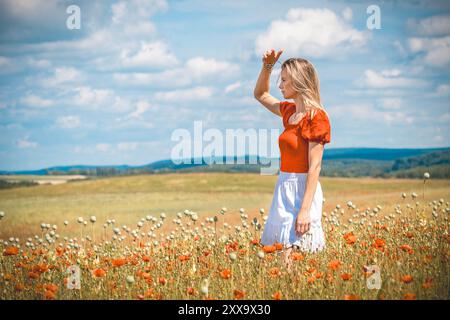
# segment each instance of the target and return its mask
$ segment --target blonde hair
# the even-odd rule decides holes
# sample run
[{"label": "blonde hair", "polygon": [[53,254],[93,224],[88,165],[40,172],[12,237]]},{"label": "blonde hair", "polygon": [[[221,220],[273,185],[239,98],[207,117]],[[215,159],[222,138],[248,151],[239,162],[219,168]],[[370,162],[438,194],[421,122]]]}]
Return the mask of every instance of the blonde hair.
[{"label": "blonde hair", "polygon": [[320,92],[320,85],[318,75],[316,70],[312,63],[305,59],[299,58],[291,58],[283,62],[281,69],[285,68],[288,75],[291,77],[293,89],[301,95],[306,109],[317,108],[324,110],[324,108],[321,103]]}]

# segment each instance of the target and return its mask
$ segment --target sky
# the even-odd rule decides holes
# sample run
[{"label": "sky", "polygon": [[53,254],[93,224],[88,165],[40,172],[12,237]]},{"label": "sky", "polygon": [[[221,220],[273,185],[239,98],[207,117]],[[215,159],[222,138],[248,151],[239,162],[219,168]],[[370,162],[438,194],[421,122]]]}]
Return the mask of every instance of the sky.
[{"label": "sky", "polygon": [[[194,133],[194,121],[201,121],[203,132],[210,130],[225,136],[226,130],[283,130],[281,118],[268,111],[252,95],[260,71],[262,54],[269,49],[284,49],[280,62],[292,57],[306,58],[313,63],[319,73],[322,104],[330,117],[331,141],[324,149],[352,147],[395,148],[422,148],[449,147],[450,97],[450,1],[298,1],[260,1],[138,0],[124,1],[0,0],[0,170],[31,170],[60,165],[142,165],[171,157],[177,142],[172,135],[182,129],[206,146],[205,137]],[[280,100],[284,100],[278,88],[279,64],[272,71],[270,93]],[[78,21],[73,11],[67,12],[69,5],[75,5],[81,10]],[[268,141],[278,155],[277,139]],[[367,8],[375,4],[379,9],[379,16]],[[380,28],[368,28],[374,20],[380,22]],[[80,21],[79,28],[69,27]]]}]

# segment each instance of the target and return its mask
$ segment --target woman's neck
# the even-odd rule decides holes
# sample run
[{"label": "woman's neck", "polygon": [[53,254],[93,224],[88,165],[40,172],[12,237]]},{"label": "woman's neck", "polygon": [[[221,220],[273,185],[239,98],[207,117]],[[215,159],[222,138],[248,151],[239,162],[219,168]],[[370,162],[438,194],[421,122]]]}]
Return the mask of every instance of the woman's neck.
[{"label": "woman's neck", "polygon": [[306,112],[306,107],[305,107],[303,99],[299,96],[298,96],[294,98],[294,100],[296,107],[296,113],[302,113]]}]

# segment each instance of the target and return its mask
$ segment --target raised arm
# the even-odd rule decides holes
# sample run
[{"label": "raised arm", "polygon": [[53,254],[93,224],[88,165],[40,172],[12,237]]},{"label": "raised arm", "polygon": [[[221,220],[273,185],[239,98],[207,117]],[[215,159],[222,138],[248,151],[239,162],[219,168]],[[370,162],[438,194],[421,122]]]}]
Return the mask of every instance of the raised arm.
[{"label": "raised arm", "polygon": [[267,51],[263,56],[263,63],[254,91],[254,97],[265,107],[270,111],[275,114],[281,117],[280,107],[279,109],[280,101],[276,98],[269,94],[270,85],[270,76],[272,67],[282,53],[282,50],[275,54],[275,51],[272,49],[271,51]]}]

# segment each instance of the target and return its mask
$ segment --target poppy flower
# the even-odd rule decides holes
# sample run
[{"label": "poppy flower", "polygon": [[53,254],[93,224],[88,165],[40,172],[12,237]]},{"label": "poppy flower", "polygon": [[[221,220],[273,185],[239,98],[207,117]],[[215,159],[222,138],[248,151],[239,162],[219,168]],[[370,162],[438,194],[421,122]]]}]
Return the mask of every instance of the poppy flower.
[{"label": "poppy flower", "polygon": [[276,250],[281,251],[283,248],[283,244],[279,243],[275,243],[274,245],[276,249]]},{"label": "poppy flower", "polygon": [[25,286],[23,284],[19,283],[17,284],[16,284],[14,288],[15,290],[15,291],[19,292],[23,290],[24,290]]},{"label": "poppy flower", "polygon": [[187,294],[190,295],[195,295],[196,293],[195,289],[192,287],[188,287],[186,291]]},{"label": "poppy flower", "polygon": [[384,250],[385,245],[385,241],[383,239],[377,238],[376,238],[373,243],[372,246],[376,249],[380,250]]},{"label": "poppy flower", "polygon": [[7,247],[4,251],[3,254],[4,256],[8,256],[17,255],[19,252],[19,248],[14,246],[9,246],[11,247]]},{"label": "poppy flower", "polygon": [[125,265],[127,262],[127,260],[122,258],[120,259],[113,259],[112,262],[112,266],[115,267],[119,267]]},{"label": "poppy flower", "polygon": [[429,289],[432,285],[432,279],[430,278],[426,278],[425,282],[422,285],[423,288],[425,289]]},{"label": "poppy flower", "polygon": [[407,293],[403,296],[403,300],[416,300],[416,295],[412,293]]},{"label": "poppy flower", "polygon": [[334,260],[332,261],[328,264],[328,268],[331,270],[336,270],[340,267],[341,263],[339,260]]},{"label": "poppy flower", "polygon": [[244,298],[245,294],[245,292],[244,291],[235,289],[234,291],[234,295],[235,299],[240,299]]},{"label": "poppy flower", "polygon": [[343,236],[346,241],[347,244],[352,245],[356,242],[357,239],[355,235],[351,232],[348,233]]},{"label": "poppy flower", "polygon": [[50,291],[54,293],[56,293],[58,289],[58,286],[54,284],[47,284],[44,286],[45,290]]},{"label": "poppy flower", "polygon": [[189,260],[190,259],[189,255],[181,255],[180,257],[179,255],[179,259],[181,262],[185,262]]},{"label": "poppy flower", "polygon": [[304,256],[300,253],[296,252],[293,252],[291,256],[294,261],[300,261],[304,260]]},{"label": "poppy flower", "polygon": [[276,251],[276,247],[273,245],[265,245],[267,246],[263,246],[263,251],[266,253],[272,253]]},{"label": "poppy flower", "polygon": [[276,300],[281,300],[282,298],[282,293],[280,291],[276,291],[272,296],[273,299]]},{"label": "poppy flower", "polygon": [[359,296],[352,294],[348,294],[344,295],[344,300],[359,300]]},{"label": "poppy flower", "polygon": [[409,275],[406,275],[402,276],[401,281],[405,283],[409,283],[413,281],[413,277],[412,276],[408,274]]},{"label": "poppy flower", "polygon": [[229,279],[231,276],[231,270],[227,269],[224,269],[224,270],[220,272],[220,274],[221,278],[225,279]]},{"label": "poppy flower", "polygon": [[270,269],[269,272],[270,276],[275,277],[276,277],[281,275],[281,271],[278,269],[280,268],[274,267]]},{"label": "poppy flower", "polygon": [[413,254],[414,252],[415,251],[411,248],[412,247],[406,244],[405,244],[401,246],[400,245],[400,249],[404,251],[404,252],[408,252],[409,254]]},{"label": "poppy flower", "polygon": [[56,296],[55,293],[55,292],[48,290],[46,290],[44,296],[45,299],[48,300],[54,300]]},{"label": "poppy flower", "polygon": [[347,281],[351,279],[352,275],[347,273],[343,273],[342,275],[341,273],[341,278],[345,281]]},{"label": "poppy flower", "polygon": [[92,272],[95,277],[104,277],[106,275],[106,271],[101,268],[97,268],[99,269],[92,270],[94,271]]}]

